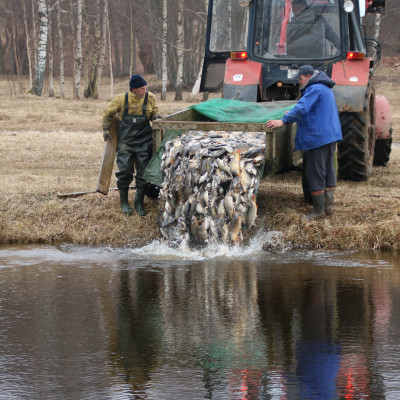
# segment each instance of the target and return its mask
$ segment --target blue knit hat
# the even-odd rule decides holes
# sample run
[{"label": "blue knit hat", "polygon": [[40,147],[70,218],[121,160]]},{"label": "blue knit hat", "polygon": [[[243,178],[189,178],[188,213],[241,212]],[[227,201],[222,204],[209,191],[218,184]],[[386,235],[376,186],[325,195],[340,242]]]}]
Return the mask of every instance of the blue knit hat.
[{"label": "blue knit hat", "polygon": [[147,86],[147,83],[145,79],[139,74],[135,74],[130,78],[129,87],[131,89],[135,89]]}]

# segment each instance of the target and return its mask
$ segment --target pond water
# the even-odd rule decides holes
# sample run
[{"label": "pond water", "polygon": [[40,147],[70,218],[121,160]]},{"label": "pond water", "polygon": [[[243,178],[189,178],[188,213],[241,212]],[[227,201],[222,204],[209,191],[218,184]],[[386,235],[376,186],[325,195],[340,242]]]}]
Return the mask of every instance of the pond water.
[{"label": "pond water", "polygon": [[397,255],[351,252],[326,253],[310,252],[268,253],[261,251],[261,239],[244,248],[220,248],[191,251],[185,248],[171,249],[157,242],[137,250],[64,246],[0,247],[0,399],[183,399],[400,399],[400,261]]}]

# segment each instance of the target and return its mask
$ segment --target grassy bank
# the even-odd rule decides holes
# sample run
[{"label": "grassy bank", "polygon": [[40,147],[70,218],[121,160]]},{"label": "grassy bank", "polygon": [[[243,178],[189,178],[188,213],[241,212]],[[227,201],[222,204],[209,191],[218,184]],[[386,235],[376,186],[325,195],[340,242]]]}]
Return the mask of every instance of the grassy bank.
[{"label": "grassy bank", "polygon": [[[70,243],[101,246],[139,246],[160,236],[156,223],[159,202],[146,199],[147,217],[125,216],[119,210],[119,199],[117,191],[111,191],[107,197],[93,192],[77,198],[58,198],[57,194],[95,190],[104,146],[100,128],[102,111],[107,103],[107,87],[102,88],[103,98],[99,100],[63,100],[55,98],[39,98],[29,95],[14,95],[10,97],[8,80],[4,78],[0,82],[0,92],[2,99],[0,106],[0,243]],[[388,167],[374,167],[372,178],[367,182],[357,183],[339,180],[336,195],[336,213],[331,217],[305,223],[301,216],[311,209],[304,203],[301,187],[301,176],[296,172],[266,177],[262,182],[257,200],[258,206],[257,226],[252,228],[250,234],[255,234],[259,229],[282,231],[287,239],[296,248],[400,250],[400,146],[394,145]],[[394,140],[400,142],[400,103],[396,90],[400,80],[397,59],[386,60],[377,73],[377,93],[386,96],[391,104],[394,117]],[[163,112],[170,113],[187,107],[190,103],[173,101],[173,94],[169,93],[170,99],[159,104]],[[126,81],[117,82],[115,93],[123,92]],[[110,187],[116,188],[114,176]],[[130,195],[132,201],[134,196],[133,190]]]}]

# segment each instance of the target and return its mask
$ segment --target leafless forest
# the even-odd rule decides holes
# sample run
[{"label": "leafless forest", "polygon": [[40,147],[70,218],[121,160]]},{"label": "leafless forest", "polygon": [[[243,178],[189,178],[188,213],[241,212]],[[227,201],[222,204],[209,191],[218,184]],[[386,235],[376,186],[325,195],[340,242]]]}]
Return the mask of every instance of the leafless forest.
[{"label": "leafless forest", "polygon": [[[47,96],[54,96],[54,88],[56,84],[61,97],[65,97],[64,77],[73,77],[73,98],[97,98],[102,76],[117,78],[127,77],[134,72],[153,75],[162,82],[161,98],[165,98],[167,90],[175,91],[175,100],[182,100],[182,89],[195,90],[200,74],[204,48],[208,0],[0,0],[0,74],[16,82],[16,93],[23,93],[22,78],[29,77],[30,91],[41,97],[45,85]],[[379,20],[372,14],[365,19],[366,33],[373,30],[374,37],[378,32],[384,56],[392,56],[400,53],[400,8],[397,0],[387,0],[386,13]]]},{"label": "leafless forest", "polygon": [[174,89],[177,97],[181,96],[182,88],[192,86],[198,77],[202,61],[205,37],[207,0],[25,0],[0,0],[0,74],[12,76],[19,83],[22,76],[29,76],[31,91],[38,95],[42,95],[44,78],[47,80],[48,93],[51,97],[55,85],[60,85],[60,92],[63,97],[64,77],[73,77],[74,98],[87,97],[97,98],[101,76],[111,76],[117,78],[127,76],[136,71],[146,75],[153,74],[163,82],[163,91]]}]

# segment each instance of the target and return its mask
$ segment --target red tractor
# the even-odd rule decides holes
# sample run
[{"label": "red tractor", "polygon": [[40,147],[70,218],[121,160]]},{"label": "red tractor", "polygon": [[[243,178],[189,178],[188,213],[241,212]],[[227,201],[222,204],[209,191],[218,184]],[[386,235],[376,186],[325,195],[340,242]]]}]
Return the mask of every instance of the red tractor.
[{"label": "red tractor", "polygon": [[375,95],[373,73],[380,61],[380,47],[377,40],[366,36],[362,20],[367,12],[380,13],[385,12],[385,0],[209,0],[209,7],[205,56],[201,88],[204,93],[223,89],[223,98],[255,102],[270,101],[296,100],[299,95],[298,81],[293,78],[301,65],[308,64],[321,71],[325,71],[337,84],[333,88],[342,126],[343,140],[338,145],[338,174],[340,178],[358,181],[366,180],[371,176],[372,165],[386,165],[390,155],[392,138],[390,106],[384,97]]}]

